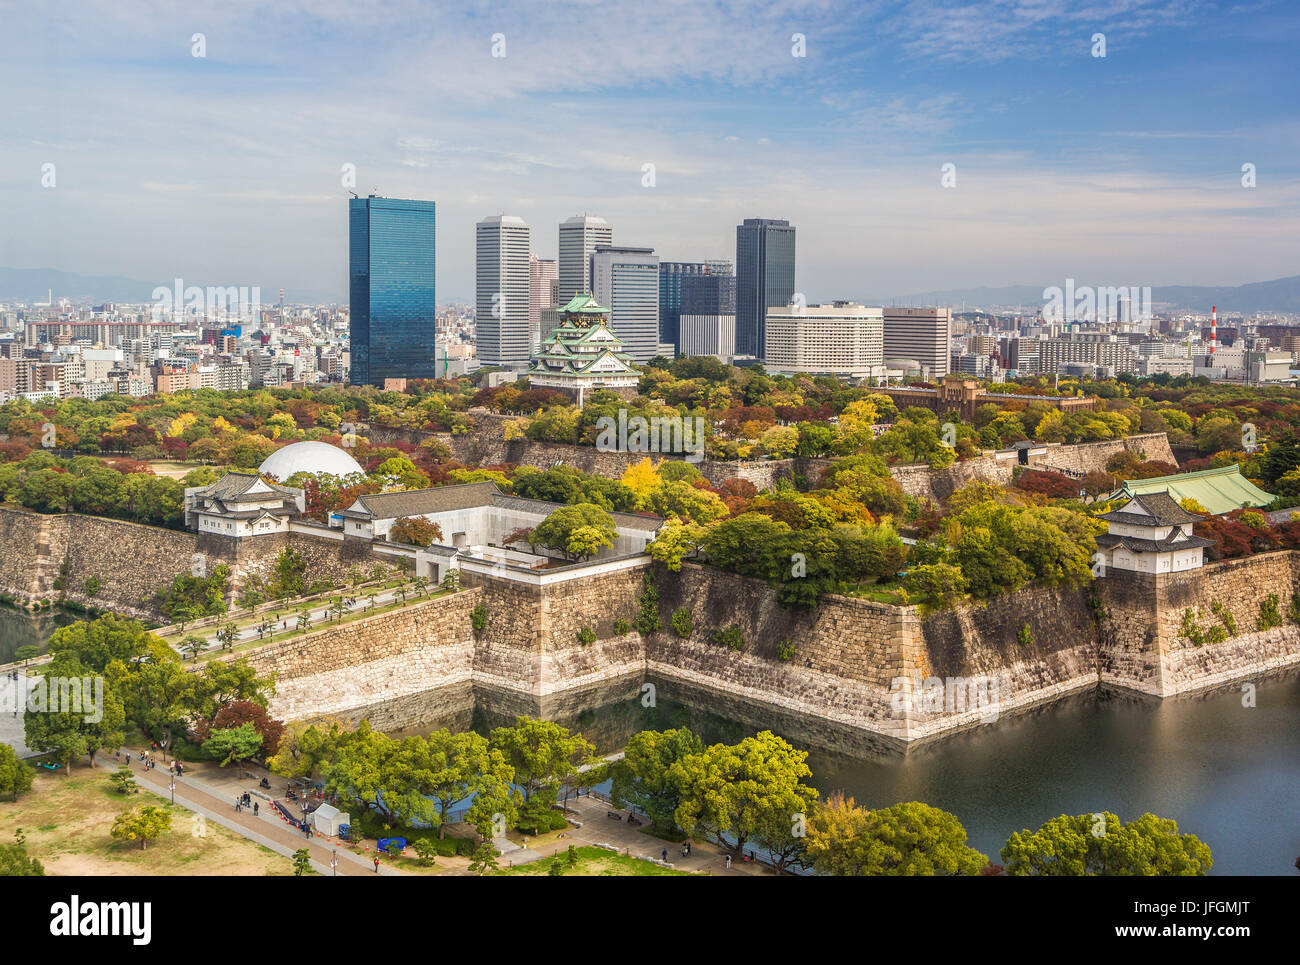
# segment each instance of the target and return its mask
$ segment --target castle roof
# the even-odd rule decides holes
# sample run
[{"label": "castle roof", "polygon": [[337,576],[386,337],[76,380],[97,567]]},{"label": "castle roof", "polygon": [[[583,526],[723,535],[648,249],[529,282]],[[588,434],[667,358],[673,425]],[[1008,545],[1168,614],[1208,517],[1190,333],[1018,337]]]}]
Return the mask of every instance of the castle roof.
[{"label": "castle roof", "polygon": [[1179,501],[1190,498],[1205,508],[1207,512],[1217,515],[1247,506],[1258,507],[1272,503],[1274,497],[1257,487],[1242,475],[1238,463],[1223,467],[1140,480],[1127,480],[1109,498],[1147,496],[1159,493],[1166,493],[1175,500]]},{"label": "castle roof", "polygon": [[1197,522],[1200,517],[1183,509],[1167,491],[1134,495],[1121,509],[1097,516],[1100,520],[1155,528]]}]

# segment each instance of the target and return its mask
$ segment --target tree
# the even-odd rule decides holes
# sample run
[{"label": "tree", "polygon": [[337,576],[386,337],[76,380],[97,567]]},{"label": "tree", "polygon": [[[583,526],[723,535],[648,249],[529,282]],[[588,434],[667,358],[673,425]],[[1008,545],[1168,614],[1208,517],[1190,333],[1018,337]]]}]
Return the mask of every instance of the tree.
[{"label": "tree", "polygon": [[388,534],[388,541],[423,547],[427,547],[442,540],[443,534],[440,525],[422,516],[400,518],[393,523]]},{"label": "tree", "polygon": [[438,810],[437,820],[440,838],[444,835],[448,812],[458,802],[480,794],[492,799],[508,794],[513,772],[503,753],[499,749],[491,748],[487,739],[471,731],[453,734],[443,727],[424,738],[428,756],[421,759],[429,766],[428,772],[420,776],[420,791],[432,799]]},{"label": "tree", "polygon": [[580,735],[572,734],[565,728],[553,722],[520,716],[513,727],[494,728],[489,737],[491,747],[500,751],[514,772],[514,782],[522,788],[525,803],[538,791],[544,788],[558,789],[564,780],[572,776],[580,766],[595,763],[595,748]]},{"label": "tree", "polygon": [[437,853],[435,846],[426,838],[419,838],[414,841],[413,848],[417,856],[419,864],[426,867],[435,865]]},{"label": "tree", "polygon": [[98,751],[119,749],[125,738],[125,714],[122,699],[111,682],[93,674],[68,651],[64,651],[47,665],[42,686],[32,693],[24,718],[24,742],[33,749],[48,752],[70,773],[71,758],[80,754],[87,755],[92,769]]},{"label": "tree", "polygon": [[0,877],[23,876],[45,876],[44,868],[38,860],[27,855],[23,828],[16,828],[14,832],[15,844],[0,846]]},{"label": "tree", "polygon": [[697,556],[707,531],[704,527],[689,519],[683,520],[675,515],[671,515],[660,528],[654,539],[646,548],[652,559],[667,566],[670,571],[679,572],[684,558]]},{"label": "tree", "polygon": [[954,815],[919,802],[902,803],[876,810],[861,809],[841,794],[833,797],[814,813],[808,830],[807,853],[813,867],[824,874],[905,876],[926,875],[977,875],[988,863],[987,857],[966,845],[966,831]]},{"label": "tree", "polygon": [[800,815],[809,812],[817,792],[800,782],[812,774],[806,763],[807,753],[798,750],[768,730],[734,745],[716,744],[673,763],[667,776],[678,789],[681,800],[674,814],[678,825],[689,834],[700,832],[737,857],[742,857],[747,840],[770,831],[777,822],[784,821],[788,827]]},{"label": "tree", "polygon": [[207,641],[200,635],[191,633],[184,636],[179,644],[179,649],[190,656],[192,660],[197,660],[197,657],[207,649]]},{"label": "tree", "polygon": [[0,794],[12,794],[12,800],[17,801],[19,794],[28,792],[32,788],[34,780],[34,769],[24,761],[18,758],[13,748],[7,744],[0,743]]},{"label": "tree", "polygon": [[237,762],[241,763],[255,756],[263,746],[263,739],[251,722],[236,727],[217,729],[213,729],[210,736],[202,742],[203,751],[214,759],[219,760],[221,767]]},{"label": "tree", "polygon": [[468,868],[471,873],[484,875],[497,870],[499,866],[497,859],[498,853],[488,841],[484,841],[473,852]]},{"label": "tree", "polygon": [[309,849],[302,848],[295,851],[292,856],[292,862],[295,876],[302,876],[311,870],[311,861]]},{"label": "tree", "polygon": [[1147,813],[1126,825],[1112,812],[1074,816],[1062,815],[1049,821],[1034,832],[1024,830],[1011,835],[1001,853],[1008,876],[1199,876],[1207,874],[1214,864],[1210,848],[1193,835],[1179,833],[1176,822]]},{"label": "tree", "polygon": [[703,746],[700,738],[686,728],[661,731],[643,731],[635,735],[627,744],[624,758],[611,766],[612,785],[610,793],[611,801],[620,806],[635,807],[649,816],[655,828],[663,833],[677,830],[676,812],[681,803],[681,796],[669,776],[672,765],[690,755],[703,753]]},{"label": "tree", "polygon": [[110,775],[110,782],[117,792],[125,795],[133,793],[138,789],[138,785],[134,778],[133,773],[129,765],[123,764],[117,768],[114,774]]},{"label": "tree", "polygon": [[159,838],[171,828],[172,816],[165,807],[154,805],[140,805],[118,815],[111,828],[111,836],[116,839],[129,841],[140,840],[142,850],[146,850],[147,840]]},{"label": "tree", "polygon": [[570,558],[583,559],[594,555],[601,547],[612,545],[615,537],[615,527],[612,517],[605,509],[590,503],[581,503],[556,509],[534,529],[533,538],[536,543]]}]

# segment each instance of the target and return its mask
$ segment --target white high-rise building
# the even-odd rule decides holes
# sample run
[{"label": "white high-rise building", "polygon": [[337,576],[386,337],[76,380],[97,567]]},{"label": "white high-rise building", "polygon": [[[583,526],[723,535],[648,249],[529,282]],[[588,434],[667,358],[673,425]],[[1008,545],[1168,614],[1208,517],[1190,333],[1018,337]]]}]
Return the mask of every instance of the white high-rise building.
[{"label": "white high-rise building", "polygon": [[883,345],[883,314],[881,308],[869,308],[857,303],[838,301],[830,305],[787,306],[767,309],[765,332],[765,366],[769,371],[787,374],[800,373],[855,379],[884,376],[885,371]]},{"label": "white high-rise building", "polygon": [[613,242],[613,228],[604,218],[584,214],[569,218],[560,224],[558,246],[558,268],[559,290],[557,304],[561,306],[568,303],[575,295],[592,293],[592,284],[590,272],[591,257],[597,246],[611,246]]},{"label": "white high-rise building", "polygon": [[531,278],[530,268],[531,229],[521,218],[504,215],[486,217],[476,225],[476,342],[478,358],[482,365],[527,366],[532,346],[530,335]]},{"label": "white high-rise building", "polygon": [[529,327],[532,351],[534,355],[539,351],[541,338],[541,320],[543,310],[555,304],[552,300],[553,292],[553,284],[558,278],[557,261],[549,259],[539,259],[534,255],[530,255],[530,306]]},{"label": "white high-rise building", "polygon": [[591,291],[597,302],[610,309],[610,327],[623,344],[623,351],[631,355],[635,364],[643,364],[659,353],[659,259],[652,248],[599,246],[591,257]]},{"label": "white high-rise building", "polygon": [[883,332],[884,354],[886,360],[901,359],[913,360],[919,363],[923,376],[932,381],[939,381],[950,372],[950,343],[952,335],[951,309],[945,307],[911,308],[885,307],[883,311]]}]

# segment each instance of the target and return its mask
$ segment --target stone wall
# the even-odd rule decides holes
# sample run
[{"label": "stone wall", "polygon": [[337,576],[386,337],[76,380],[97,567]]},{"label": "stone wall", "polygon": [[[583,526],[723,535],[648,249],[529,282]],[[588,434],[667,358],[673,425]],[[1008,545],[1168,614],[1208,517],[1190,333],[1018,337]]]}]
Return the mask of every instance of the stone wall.
[{"label": "stone wall", "polygon": [[1177,461],[1169,444],[1167,434],[1162,432],[1129,436],[1123,439],[1071,445],[1050,445],[1044,455],[1031,459],[1032,464],[1041,468],[1062,469],[1084,474],[1096,470],[1104,470],[1108,460],[1116,454],[1127,451],[1137,453],[1146,461],[1162,461],[1177,465]]},{"label": "stone wall", "polygon": [[260,675],[275,675],[276,693],[269,708],[276,716],[287,720],[331,716],[354,719],[387,707],[384,726],[410,726],[415,722],[400,708],[420,694],[443,687],[470,683],[474,644],[469,613],[482,598],[482,590],[472,589],[450,595],[418,602],[366,619],[322,628],[284,642],[270,644],[247,652],[248,660]]},{"label": "stone wall", "polygon": [[1010,460],[997,460],[990,456],[981,455],[957,462],[942,470],[933,471],[926,465],[890,466],[890,473],[908,495],[922,502],[940,503],[945,501],[958,489],[972,481],[1003,486],[1011,484],[1015,462]]},{"label": "stone wall", "polygon": [[[156,594],[170,585],[176,573],[188,571],[197,546],[196,534],[99,517],[70,514],[39,514],[23,509],[0,508],[0,591],[24,601],[60,598],[145,619],[157,617]],[[93,597],[85,592],[85,583],[92,576],[100,581],[100,588]],[[63,591],[55,585],[61,580]]]}]

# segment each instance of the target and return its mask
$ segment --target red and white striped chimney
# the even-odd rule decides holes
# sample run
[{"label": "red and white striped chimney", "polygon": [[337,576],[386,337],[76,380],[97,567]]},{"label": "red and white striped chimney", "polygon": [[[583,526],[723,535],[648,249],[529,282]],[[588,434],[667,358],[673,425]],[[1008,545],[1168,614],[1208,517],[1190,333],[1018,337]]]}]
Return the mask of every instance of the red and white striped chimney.
[{"label": "red and white striped chimney", "polygon": [[1209,351],[1211,356],[1215,355],[1217,344],[1217,306],[1212,306],[1211,334]]}]

